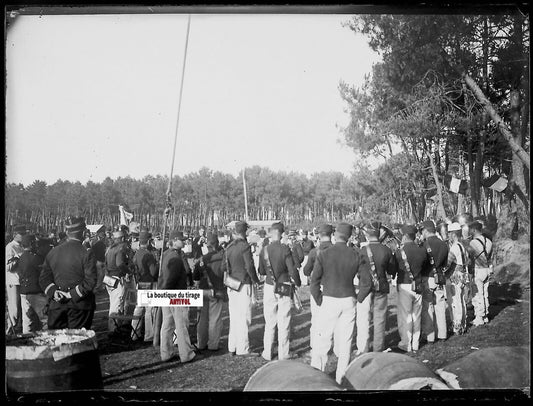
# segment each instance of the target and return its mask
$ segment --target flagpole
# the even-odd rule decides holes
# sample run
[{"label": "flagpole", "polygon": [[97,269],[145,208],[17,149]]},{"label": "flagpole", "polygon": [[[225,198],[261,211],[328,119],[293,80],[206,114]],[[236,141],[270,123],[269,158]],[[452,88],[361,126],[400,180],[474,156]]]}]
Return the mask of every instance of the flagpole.
[{"label": "flagpole", "polygon": [[[181,78],[176,124],[175,131],[174,146],[173,150],[172,161],[166,196],[166,206],[164,211],[163,224],[162,246],[159,267],[159,274],[161,277],[162,269],[162,258],[165,245],[165,237],[168,220],[172,207],[171,194],[171,189],[174,167],[178,133],[180,113],[183,89],[187,53],[190,28],[191,16],[189,13],[188,17],[184,53]],[[162,312],[161,308],[158,308],[154,322],[154,336],[153,345],[156,346],[160,345],[160,337],[162,321]]]},{"label": "flagpole", "polygon": [[[170,170],[170,175],[166,195],[166,207],[164,212],[163,235],[163,244],[161,254],[163,253],[165,242],[166,229],[171,207],[171,189],[175,160],[177,142],[179,125],[183,89],[185,70],[189,37],[191,17],[189,13],[188,17],[185,43],[183,61],[178,105],[177,117],[176,122],[174,143],[171,167]],[[160,265],[159,274],[161,274],[162,268],[162,261],[160,261]]]},{"label": "flagpole", "polygon": [[243,186],[244,194],[245,212],[245,221],[248,221],[248,210],[247,197],[247,193],[245,177],[245,169],[243,166],[242,174]]}]

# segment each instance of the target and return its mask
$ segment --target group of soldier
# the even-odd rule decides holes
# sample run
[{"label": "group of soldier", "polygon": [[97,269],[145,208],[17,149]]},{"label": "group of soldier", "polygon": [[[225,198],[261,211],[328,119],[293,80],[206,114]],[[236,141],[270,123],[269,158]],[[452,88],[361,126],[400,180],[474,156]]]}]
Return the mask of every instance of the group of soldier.
[{"label": "group of soldier", "polygon": [[[246,357],[262,356],[266,360],[272,360],[276,351],[279,360],[296,357],[290,351],[291,314],[295,299],[303,289],[310,289],[311,326],[310,330],[311,366],[324,371],[331,347],[338,358],[336,377],[339,384],[350,361],[354,330],[357,354],[384,350],[388,303],[391,285],[397,288],[397,321],[400,341],[394,351],[417,352],[421,343],[447,339],[450,334],[463,334],[467,329],[466,303],[471,296],[475,315],[472,326],[488,323],[488,282],[492,269],[492,241],[486,233],[482,219],[473,220],[469,215],[461,215],[451,221],[438,223],[429,220],[417,225],[398,225],[391,230],[377,221],[368,221],[356,227],[348,223],[322,224],[311,232],[289,232],[280,221],[267,230],[251,231],[246,222],[237,222],[232,232],[207,232],[203,226],[190,244],[182,231],[170,231],[168,245],[161,250],[146,227],[130,236],[126,228],[114,230],[108,243],[103,229],[88,243],[84,218],[68,218],[66,225],[67,240],[52,249],[39,250],[31,236],[21,227],[15,227],[14,238],[6,247],[6,285],[11,326],[15,326],[17,318],[16,297],[21,297],[23,333],[46,328],[90,328],[95,310],[95,292],[105,287],[110,298],[109,329],[117,333],[126,310],[128,292],[145,289],[203,289],[205,303],[199,311],[196,347],[191,343],[189,332],[189,308],[180,306],[155,308],[135,306],[128,332],[132,339],[142,338],[159,346],[162,361],[174,360],[176,345],[181,363],[200,358],[202,350],[219,351],[222,328],[222,312],[226,301],[229,312],[228,350],[232,355]],[[261,354],[250,351],[249,332],[252,321],[252,309],[261,289],[264,321],[263,350]],[[277,352],[274,347],[277,328]]]}]

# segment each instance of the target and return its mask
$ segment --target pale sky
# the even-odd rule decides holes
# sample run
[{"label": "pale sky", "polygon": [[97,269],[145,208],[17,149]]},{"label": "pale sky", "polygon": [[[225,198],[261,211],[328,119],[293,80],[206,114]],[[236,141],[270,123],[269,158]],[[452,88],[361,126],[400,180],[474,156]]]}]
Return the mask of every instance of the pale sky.
[{"label": "pale sky", "polygon": [[[6,45],[7,71],[6,128],[7,182],[30,184],[37,179],[52,183],[59,179],[86,182],[128,176],[139,179],[147,175],[168,175],[170,170],[187,22],[186,15],[142,15],[19,16],[8,32]],[[259,165],[276,170],[298,171],[306,174],[332,170],[350,173],[356,158],[354,152],[340,143],[342,136],[337,126],[344,126],[350,120],[338,90],[339,80],[359,86],[379,56],[368,47],[366,40],[340,25],[351,17],[347,15],[192,15],[174,175],[183,175],[205,167],[236,175],[243,166]]]}]

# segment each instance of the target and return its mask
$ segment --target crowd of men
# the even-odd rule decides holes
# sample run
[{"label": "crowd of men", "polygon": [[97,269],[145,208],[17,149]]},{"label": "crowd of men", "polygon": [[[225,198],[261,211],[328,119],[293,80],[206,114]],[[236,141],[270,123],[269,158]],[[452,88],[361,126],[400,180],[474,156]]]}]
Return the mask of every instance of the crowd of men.
[{"label": "crowd of men", "polygon": [[[470,300],[474,308],[473,327],[488,323],[488,283],[492,268],[492,242],[483,219],[464,214],[451,220],[436,223],[430,219],[417,225],[396,225],[389,229],[376,220],[354,226],[348,223],[322,224],[309,232],[286,230],[282,222],[274,223],[268,233],[264,230],[250,230],[246,222],[237,222],[233,231],[208,231],[203,227],[191,238],[179,230],[170,231],[166,247],[145,228],[131,230],[124,226],[108,232],[103,228],[91,237],[83,218],[70,217],[66,223],[65,235],[59,240],[53,235],[37,238],[21,226],[14,227],[13,240],[6,244],[6,285],[9,319],[8,332],[33,332],[43,329],[90,328],[96,307],[95,292],[105,288],[110,300],[108,327],[113,337],[125,327],[132,340],[142,339],[160,347],[161,360],[166,361],[179,357],[181,362],[194,361],[203,350],[220,351],[223,303],[228,303],[229,317],[228,351],[236,356],[253,357],[288,359],[296,356],[290,352],[291,310],[301,289],[310,289],[311,328],[309,332],[312,366],[324,371],[331,347],[338,358],[336,380],[340,383],[350,360],[354,335],[358,355],[370,351],[384,351],[389,292],[393,286],[397,291],[397,322],[400,339],[395,351],[416,352],[422,343],[432,343],[467,331],[467,305]],[[203,289],[205,305],[199,310],[196,346],[191,343],[189,332],[189,308],[181,306],[152,308],[135,305],[128,313],[129,295],[143,289]],[[252,321],[252,308],[259,298],[260,286],[263,290],[262,299],[264,321],[263,350],[261,354],[250,352],[249,331]],[[277,329],[277,352],[274,347]]]}]

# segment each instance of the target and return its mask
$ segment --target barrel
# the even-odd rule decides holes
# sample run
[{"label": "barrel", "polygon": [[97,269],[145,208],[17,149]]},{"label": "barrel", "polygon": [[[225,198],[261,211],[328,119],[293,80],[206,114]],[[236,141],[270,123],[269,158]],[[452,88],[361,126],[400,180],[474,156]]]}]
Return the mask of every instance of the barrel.
[{"label": "barrel", "polygon": [[6,337],[6,369],[7,391],[11,393],[26,393],[66,391],[71,390],[94,390],[103,388],[99,357],[97,349],[97,343],[94,331],[82,329],[63,329],[61,330],[50,330],[27,334],[22,334],[12,337]]},{"label": "barrel", "polygon": [[250,378],[245,386],[244,391],[339,391],[343,390],[335,381],[335,380],[323,372],[303,363],[289,360],[280,360],[270,362],[258,369]]},{"label": "barrel", "polygon": [[513,347],[501,346],[503,347],[492,347],[475,351],[468,355],[436,371],[445,382],[453,389],[522,389],[530,386],[530,351],[527,346]]},{"label": "barrel", "polygon": [[432,389],[449,389],[447,385],[440,380],[438,376],[429,369],[423,364],[408,355],[393,353],[369,352],[361,355],[354,359],[349,365],[345,374],[345,378],[353,390],[409,390]]}]

